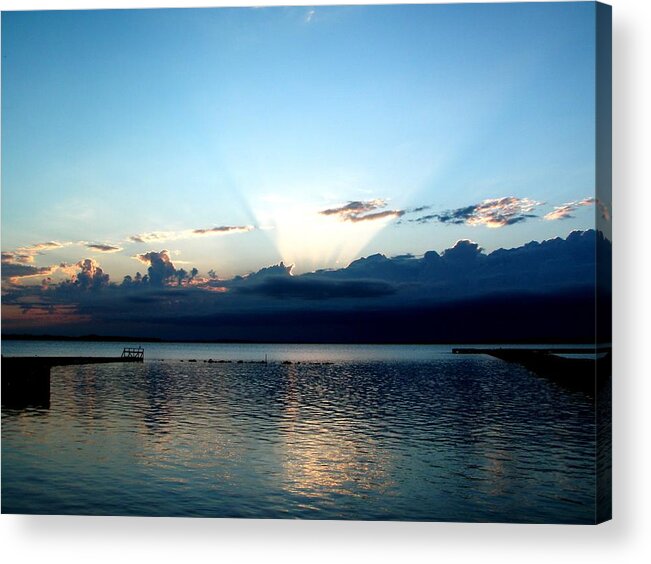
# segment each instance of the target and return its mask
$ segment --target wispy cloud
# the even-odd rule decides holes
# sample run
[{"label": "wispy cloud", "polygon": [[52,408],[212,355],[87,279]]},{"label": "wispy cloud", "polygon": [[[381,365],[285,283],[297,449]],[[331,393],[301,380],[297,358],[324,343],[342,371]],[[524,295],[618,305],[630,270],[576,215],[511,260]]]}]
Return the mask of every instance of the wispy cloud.
[{"label": "wispy cloud", "polygon": [[191,232],[195,235],[219,235],[228,234],[243,233],[251,231],[255,228],[251,226],[216,226],[218,227],[207,228],[195,229]]},{"label": "wispy cloud", "polygon": [[[173,237],[169,237],[164,233],[160,233],[153,232],[149,233],[146,233],[129,236],[128,241],[138,243],[146,243],[155,242],[173,239]],[[171,232],[166,233],[168,234],[171,235]]]},{"label": "wispy cloud", "polygon": [[382,199],[374,199],[367,201],[349,201],[348,204],[334,208],[327,209],[320,212],[323,215],[337,215],[346,218],[351,215],[356,215],[366,213],[386,206],[386,201]]},{"label": "wispy cloud", "polygon": [[427,210],[431,208],[431,206],[427,205],[417,207],[406,210],[407,213],[419,213]]},{"label": "wispy cloud", "polygon": [[554,210],[546,214],[542,219],[549,221],[559,220],[573,218],[573,214],[578,208],[595,204],[595,198],[586,198],[582,200],[566,203],[559,206],[555,206]]},{"label": "wispy cloud", "polygon": [[122,248],[114,245],[106,244],[86,243],[86,247],[92,250],[104,253],[113,253],[118,252],[122,250]]},{"label": "wispy cloud", "polygon": [[128,242],[143,243],[158,243],[177,240],[194,238],[199,236],[236,234],[249,232],[256,229],[252,226],[217,226],[209,228],[201,228],[176,231],[159,231],[132,235],[128,237]]},{"label": "wispy cloud", "polygon": [[374,199],[366,201],[350,201],[346,204],[341,206],[320,211],[320,215],[332,216],[336,216],[342,221],[358,222],[400,217],[405,214],[405,210],[382,210],[387,204],[385,200],[381,199]]},{"label": "wispy cloud", "polygon": [[48,242],[43,242],[21,247],[15,250],[7,251],[2,251],[2,264],[33,264],[35,255],[42,254],[46,251],[62,248],[70,244],[71,243],[62,243],[55,241],[46,241]]},{"label": "wispy cloud", "polygon": [[32,252],[38,252],[55,249],[61,248],[71,243],[62,243],[55,241],[48,241],[39,243],[29,246],[25,247],[21,247],[21,250]]},{"label": "wispy cloud", "polygon": [[376,212],[363,215],[358,215],[347,218],[347,220],[353,222],[372,221],[387,218],[397,218],[402,216],[406,213],[401,210],[387,210],[385,211]]},{"label": "wispy cloud", "polygon": [[460,225],[464,224],[474,226],[481,225],[491,228],[498,228],[516,224],[537,216],[531,212],[543,203],[526,198],[508,197],[486,199],[479,203],[434,214],[430,214],[410,220],[410,222],[421,223],[438,222],[447,224]]},{"label": "wispy cloud", "polygon": [[310,23],[313,19],[316,13],[314,9],[310,9],[307,13],[305,17],[305,23]]}]

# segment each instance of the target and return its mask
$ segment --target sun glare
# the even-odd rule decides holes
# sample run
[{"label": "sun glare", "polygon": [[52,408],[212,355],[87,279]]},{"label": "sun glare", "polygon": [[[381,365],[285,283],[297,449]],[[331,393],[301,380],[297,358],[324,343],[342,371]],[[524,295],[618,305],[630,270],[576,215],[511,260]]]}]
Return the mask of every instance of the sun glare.
[{"label": "sun glare", "polygon": [[357,258],[368,243],[384,228],[393,221],[392,217],[379,218],[372,221],[352,222],[320,214],[318,206],[297,203],[285,205],[272,205],[263,211],[256,213],[260,226],[271,229],[271,236],[284,263],[294,265],[293,273],[299,274],[325,268],[339,268],[344,267]]}]

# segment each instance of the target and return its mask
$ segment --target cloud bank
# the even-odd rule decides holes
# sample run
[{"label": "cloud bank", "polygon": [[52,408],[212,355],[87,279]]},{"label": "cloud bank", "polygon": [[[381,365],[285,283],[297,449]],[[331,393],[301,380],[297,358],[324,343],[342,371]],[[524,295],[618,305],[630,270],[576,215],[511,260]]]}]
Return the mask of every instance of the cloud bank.
[{"label": "cloud bank", "polygon": [[57,268],[56,266],[41,267],[37,267],[30,265],[14,263],[2,263],[2,279],[10,281],[12,283],[17,283],[22,278],[45,276],[51,275]]},{"label": "cloud bank", "polygon": [[[491,338],[491,325],[512,332],[512,338],[553,338],[563,331],[577,335],[594,335],[593,316],[582,314],[594,305],[596,290],[609,293],[609,287],[595,288],[596,267],[608,269],[611,252],[610,242],[592,230],[540,242],[532,241],[520,247],[486,253],[477,242],[463,239],[441,252],[429,251],[419,258],[409,254],[391,258],[378,254],[358,259],[345,268],[291,276],[291,266],[276,264],[248,275],[225,280],[176,267],[166,250],[141,253],[136,258],[147,266],[147,273],[124,277],[122,283],[113,282],[94,259],[85,259],[72,266],[63,265],[72,278],[61,283],[45,282],[41,285],[3,287],[3,331],[8,332],[33,324],[34,332],[88,333],[154,336],[182,339],[308,340],[316,342],[368,341],[395,342],[444,338]],[[39,274],[29,265],[13,265],[13,274]],[[519,323],[511,328],[506,319]],[[37,312],[55,312],[46,317]],[[19,320],[12,314],[21,311]],[[78,325],[70,323],[73,315]]]}]

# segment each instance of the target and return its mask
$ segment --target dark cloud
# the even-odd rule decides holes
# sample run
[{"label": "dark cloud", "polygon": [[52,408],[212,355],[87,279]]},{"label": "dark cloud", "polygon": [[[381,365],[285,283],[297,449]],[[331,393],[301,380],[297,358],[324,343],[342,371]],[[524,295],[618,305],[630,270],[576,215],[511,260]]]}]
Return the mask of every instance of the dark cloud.
[{"label": "dark cloud", "polygon": [[149,285],[149,275],[142,276],[141,272],[136,272],[135,276],[128,275],[124,276],[121,286],[127,288],[141,287]]},{"label": "dark cloud", "polygon": [[285,265],[283,261],[278,264],[263,268],[254,273],[249,274],[245,277],[236,277],[236,279],[245,280],[248,282],[253,282],[261,280],[268,277],[290,277],[294,265]]},{"label": "dark cloud", "polygon": [[493,294],[442,302],[408,303],[401,307],[393,305],[384,309],[323,309],[324,302],[314,302],[314,309],[244,311],[236,314],[229,312],[213,312],[190,316],[158,316],[153,320],[160,329],[173,335],[179,326],[187,328],[186,336],[192,335],[196,338],[208,338],[265,342],[352,343],[446,343],[589,342],[594,339],[594,287],[559,292],[555,294],[530,292],[526,293]]},{"label": "dark cloud", "polygon": [[137,255],[137,258],[142,262],[149,265],[148,272],[150,284],[154,286],[162,286],[175,276],[176,270],[170,258],[167,250],[163,250],[159,252],[153,251]]},{"label": "dark cloud", "polygon": [[352,262],[347,268],[339,271],[334,276],[346,278],[360,279],[379,279],[387,281],[400,283],[400,282],[413,280],[415,276],[415,271],[418,267],[419,262],[411,259],[405,259],[404,257],[388,258],[384,255],[378,253]]},{"label": "dark cloud", "polygon": [[[428,215],[422,216],[418,218],[408,220],[409,222],[414,223],[422,223],[420,224],[428,223],[434,221],[438,221],[440,215],[436,214],[430,214]],[[463,221],[459,222],[463,224]]]},{"label": "dark cloud", "polygon": [[1,262],[4,264],[29,264],[34,262],[34,257],[32,254],[15,251],[3,251],[1,254]]},{"label": "dark cloud", "polygon": [[191,299],[193,293],[192,289],[167,286],[168,287],[152,288],[148,289],[146,292],[130,293],[126,294],[126,299],[128,302],[140,304],[156,304],[161,305],[170,301],[170,299],[177,300],[184,300]]},{"label": "dark cloud", "polygon": [[339,207],[324,210],[318,213],[328,216],[337,216],[343,221],[357,222],[377,220],[387,218],[395,218],[400,217],[406,213],[402,210],[388,210],[376,211],[386,207],[386,201],[382,199],[375,199],[367,201],[351,201],[347,204]]},{"label": "dark cloud", "polygon": [[477,243],[469,240],[459,240],[453,247],[444,251],[441,256],[443,259],[457,261],[466,261],[473,260],[482,255],[482,249]]},{"label": "dark cloud", "polygon": [[366,280],[350,281],[343,281],[302,277],[267,277],[260,283],[240,287],[237,291],[244,294],[253,294],[272,298],[287,299],[322,300],[347,298],[364,299],[380,297],[394,294],[397,290],[391,285],[382,281],[370,281]]},{"label": "dark cloud", "polygon": [[161,297],[149,294],[134,294],[126,297],[126,301],[139,304],[156,304],[161,302]]},{"label": "dark cloud", "polygon": [[351,201],[347,204],[339,207],[324,210],[320,212],[323,215],[338,215],[343,216],[363,214],[386,206],[386,201],[381,199],[375,199],[368,201]]},{"label": "dark cloud", "polygon": [[487,199],[479,203],[435,214],[430,214],[408,221],[418,223],[427,223],[435,221],[447,224],[459,225],[463,224],[472,225],[482,225],[493,228],[497,228],[516,224],[538,216],[531,212],[542,203],[526,198],[510,197]]},{"label": "dark cloud", "polygon": [[431,216],[443,223],[460,224],[466,223],[476,213],[478,205],[472,205],[447,211],[437,215]]},{"label": "dark cloud", "polygon": [[29,265],[10,263],[3,263],[1,268],[2,272],[2,279],[9,279],[25,277],[37,276],[41,275],[46,276],[51,274],[56,267],[37,267]]},{"label": "dark cloud", "polygon": [[369,279],[389,281],[397,285],[401,299],[435,296],[439,299],[448,299],[458,296],[505,291],[553,290],[560,287],[593,284],[595,277],[595,248],[604,248],[603,256],[610,257],[610,243],[594,231],[572,232],[566,239],[557,238],[541,242],[532,241],[526,245],[512,249],[502,249],[486,254],[477,243],[466,240],[458,241],[454,246],[441,252],[429,251],[420,259],[391,258],[378,254],[354,261],[347,268],[329,272],[327,276],[338,279]]},{"label": "dark cloud", "polygon": [[122,248],[113,245],[105,244],[100,244],[86,243],[86,247],[93,250],[105,253],[110,253],[117,252],[122,250]]}]

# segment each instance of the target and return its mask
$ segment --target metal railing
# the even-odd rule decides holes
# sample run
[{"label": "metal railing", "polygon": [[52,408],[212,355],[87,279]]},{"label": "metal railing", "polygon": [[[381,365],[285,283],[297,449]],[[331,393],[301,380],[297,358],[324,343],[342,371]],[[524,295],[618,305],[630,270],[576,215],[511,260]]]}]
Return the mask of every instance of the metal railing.
[{"label": "metal railing", "polygon": [[127,358],[144,359],[144,348],[140,347],[125,347],[122,353],[121,358]]}]

